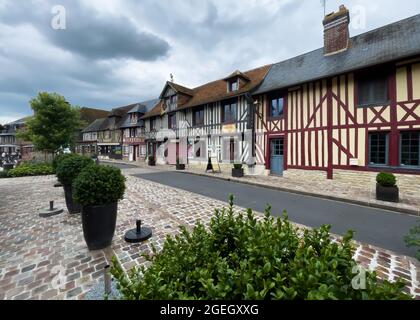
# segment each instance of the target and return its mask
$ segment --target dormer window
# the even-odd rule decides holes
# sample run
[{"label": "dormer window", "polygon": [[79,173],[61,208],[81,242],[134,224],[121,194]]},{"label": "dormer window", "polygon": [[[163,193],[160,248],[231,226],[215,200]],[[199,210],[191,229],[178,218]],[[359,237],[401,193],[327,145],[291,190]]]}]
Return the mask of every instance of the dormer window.
[{"label": "dormer window", "polygon": [[231,92],[238,91],[239,87],[239,80],[237,77],[236,79],[228,81],[228,92]]},{"label": "dormer window", "polygon": [[172,112],[170,111],[175,111],[177,108],[178,96],[175,94],[165,99],[165,104],[167,111]]},{"label": "dormer window", "polygon": [[136,113],[134,113],[130,115],[131,120],[130,118],[131,125],[132,124],[136,124],[138,121],[138,117]]}]

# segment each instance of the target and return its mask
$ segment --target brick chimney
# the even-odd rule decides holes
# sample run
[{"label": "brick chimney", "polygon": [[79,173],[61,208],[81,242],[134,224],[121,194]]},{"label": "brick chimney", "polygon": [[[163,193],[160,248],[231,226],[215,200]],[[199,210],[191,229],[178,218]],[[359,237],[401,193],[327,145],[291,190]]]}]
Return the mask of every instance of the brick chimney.
[{"label": "brick chimney", "polygon": [[324,55],[331,55],[347,50],[349,43],[349,27],[350,19],[349,10],[343,5],[341,5],[338,12],[334,12],[326,15],[323,21],[324,29]]}]

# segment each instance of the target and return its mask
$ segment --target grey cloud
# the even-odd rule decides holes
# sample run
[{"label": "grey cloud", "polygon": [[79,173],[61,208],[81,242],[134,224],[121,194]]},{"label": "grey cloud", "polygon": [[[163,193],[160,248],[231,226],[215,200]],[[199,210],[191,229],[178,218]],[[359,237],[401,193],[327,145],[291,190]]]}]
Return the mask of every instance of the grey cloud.
[{"label": "grey cloud", "polygon": [[169,43],[157,35],[139,30],[128,17],[101,14],[83,5],[81,1],[64,0],[60,2],[66,10],[66,30],[55,30],[50,26],[53,15],[50,10],[57,4],[53,1],[33,1],[11,1],[7,3],[6,9],[0,12],[0,20],[12,24],[30,23],[56,46],[90,59],[114,59],[127,58],[142,61],[153,61],[168,55],[170,48]]},{"label": "grey cloud", "polygon": [[[319,1],[289,0],[258,1],[216,0],[123,0],[97,1],[99,6],[111,1],[115,7],[115,12],[102,11],[87,5],[81,0],[0,0],[0,117],[18,113],[24,115],[31,113],[27,102],[39,91],[53,91],[64,95],[71,103],[100,108],[109,108],[151,98],[159,94],[165,79],[169,73],[175,73],[175,79],[187,86],[199,85],[223,76],[236,69],[243,70],[279,61],[318,48],[322,46],[322,9]],[[342,2],[350,8],[358,3],[366,6],[368,18],[366,30],[351,30],[353,35],[420,12],[420,2],[416,0],[405,0],[403,6],[395,7],[393,0],[329,0],[327,11],[336,10]],[[57,31],[50,27],[52,5],[62,4],[67,9],[67,30]],[[42,35],[35,39],[24,31],[13,32],[23,26],[35,29]],[[133,75],[142,74],[140,82],[129,78]],[[7,32],[2,26],[16,27]],[[127,70],[126,65],[132,66],[137,70]]]}]

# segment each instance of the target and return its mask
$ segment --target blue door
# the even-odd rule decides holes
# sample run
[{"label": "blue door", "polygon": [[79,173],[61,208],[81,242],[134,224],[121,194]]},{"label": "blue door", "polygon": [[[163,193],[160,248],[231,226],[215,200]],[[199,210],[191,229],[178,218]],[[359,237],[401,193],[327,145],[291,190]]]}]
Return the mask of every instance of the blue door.
[{"label": "blue door", "polygon": [[274,139],[270,140],[270,166],[271,174],[280,175],[284,174],[283,173],[284,163],[284,141],[281,137],[281,139]]}]

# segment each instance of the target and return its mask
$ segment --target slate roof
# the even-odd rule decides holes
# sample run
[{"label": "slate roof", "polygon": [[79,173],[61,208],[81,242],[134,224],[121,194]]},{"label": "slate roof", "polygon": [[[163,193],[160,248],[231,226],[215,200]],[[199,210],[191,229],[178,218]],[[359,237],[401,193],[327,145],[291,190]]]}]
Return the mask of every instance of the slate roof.
[{"label": "slate roof", "polygon": [[130,120],[130,113],[136,113],[136,112],[144,115],[145,114],[149,111],[153,109],[160,100],[158,99],[153,99],[155,100],[151,100],[134,104],[133,108],[131,108],[124,118],[124,119],[120,126],[122,128],[129,128],[142,126],[144,125],[144,121],[139,117],[137,123],[133,124]]},{"label": "slate roof", "polygon": [[402,20],[351,38],[348,50],[331,56],[324,56],[324,47],[313,51],[273,65],[264,80],[259,87],[253,94],[259,94],[274,90],[293,86],[307,82],[316,80],[380,64],[411,57],[420,53],[420,14],[412,17]]},{"label": "slate roof", "polygon": [[142,119],[146,119],[158,116],[160,116],[162,112],[163,103],[162,99],[156,106],[142,117]]},{"label": "slate roof", "polygon": [[100,118],[102,119],[97,119],[93,122],[87,127],[81,132],[87,133],[90,132],[95,132],[99,131],[103,123],[106,119],[107,118]]}]

